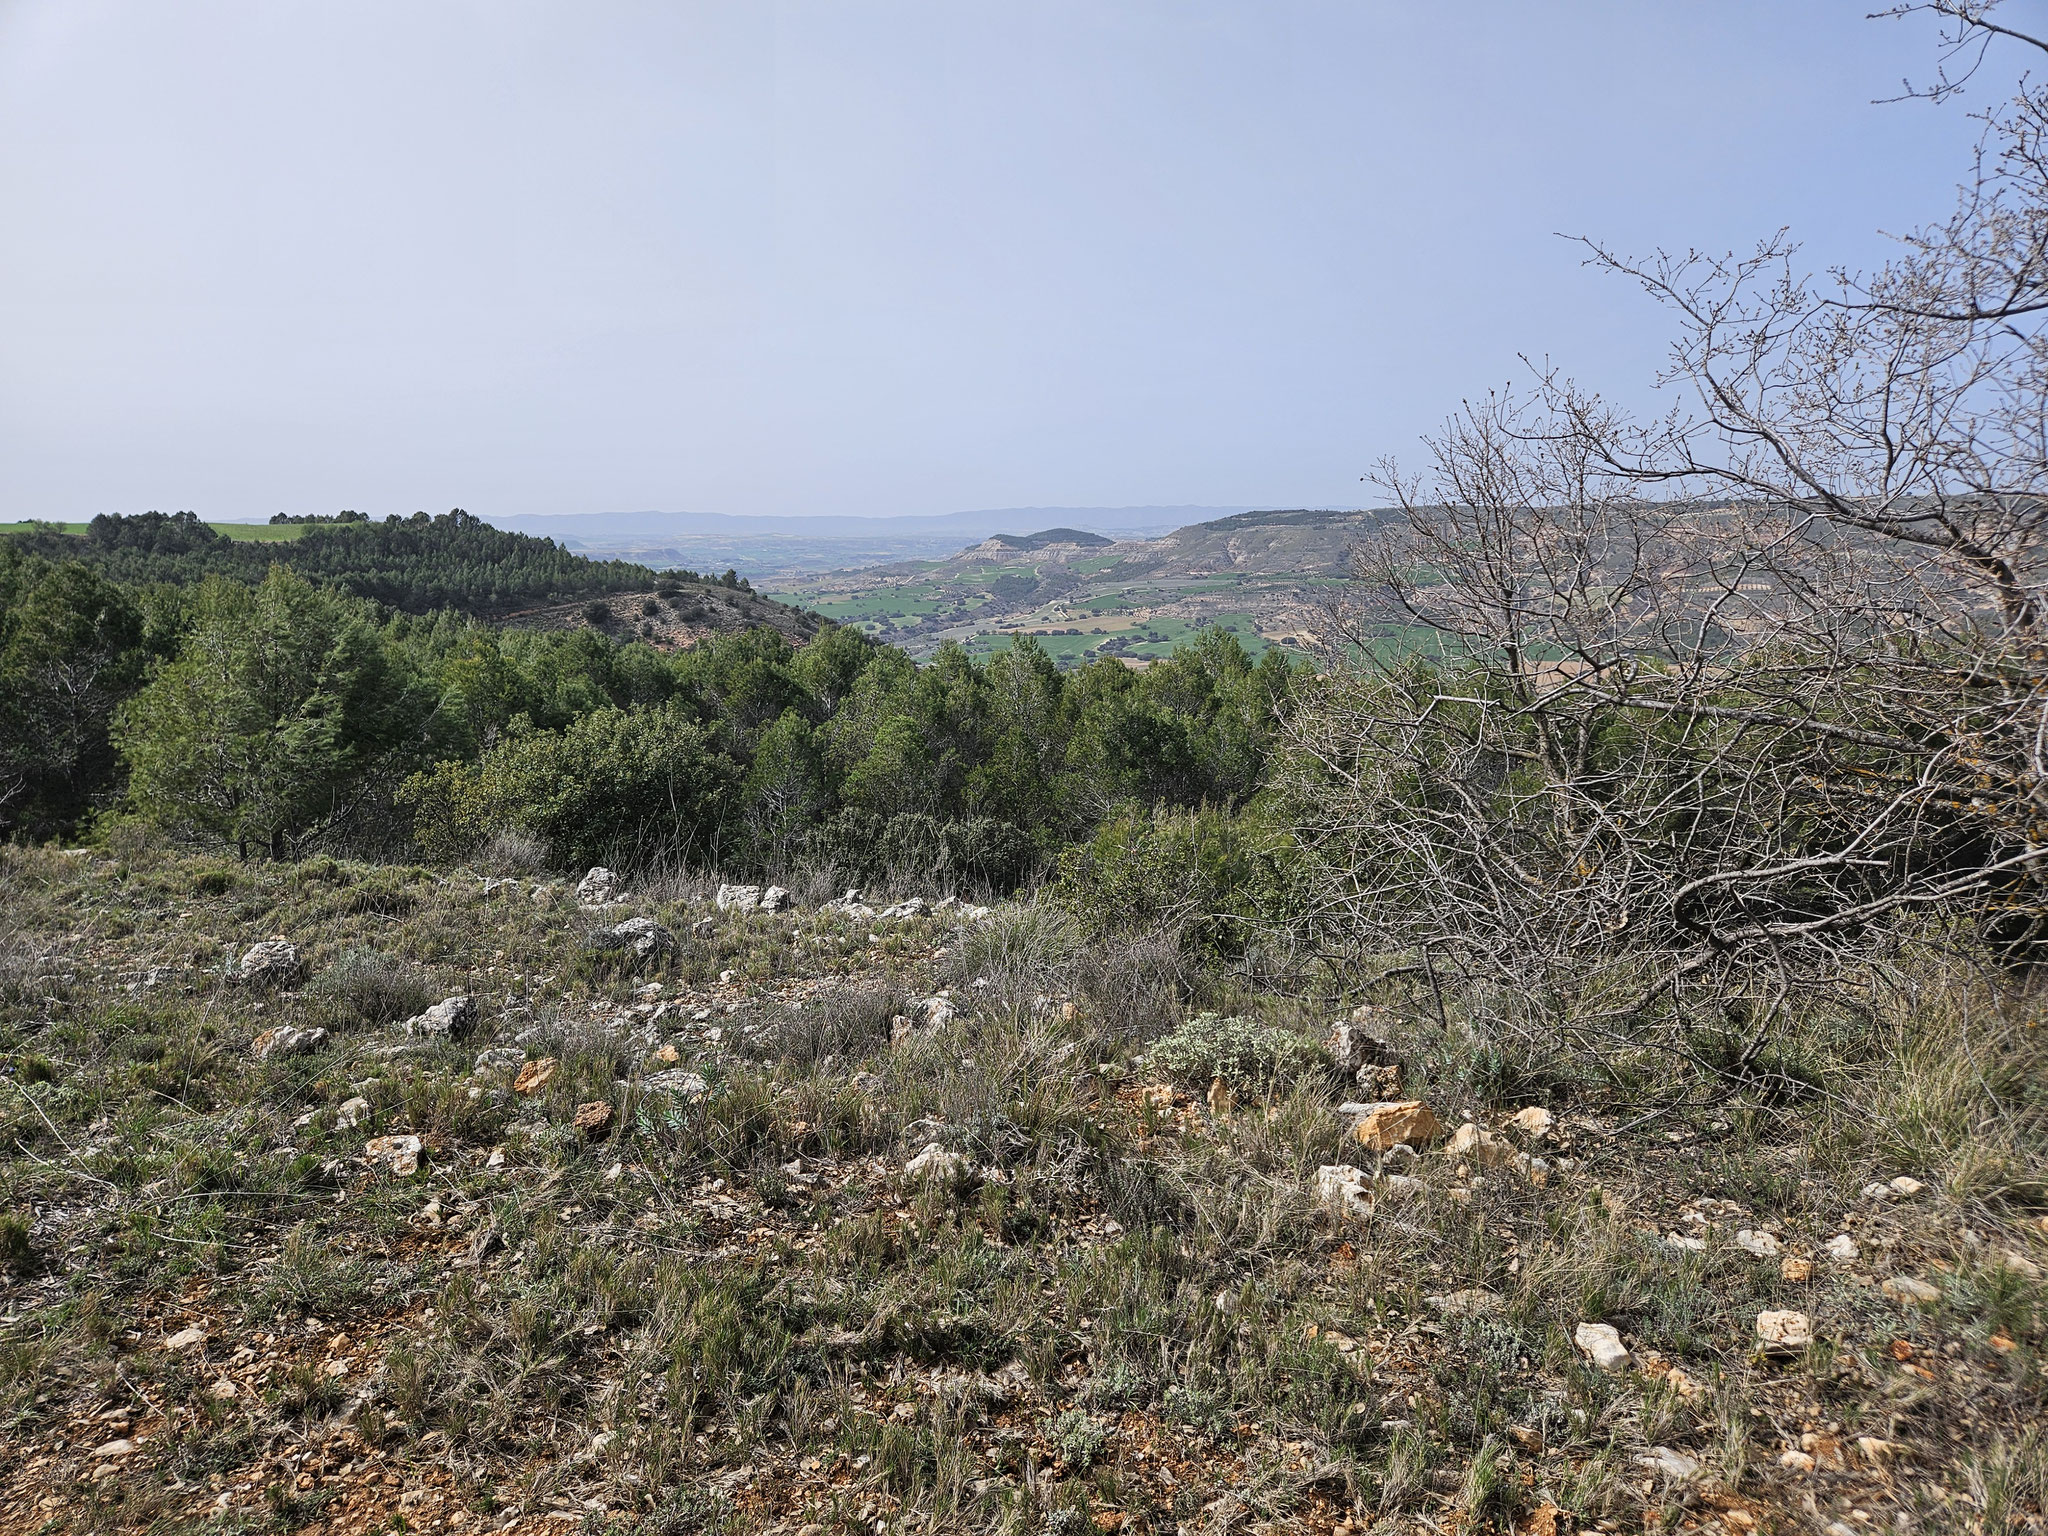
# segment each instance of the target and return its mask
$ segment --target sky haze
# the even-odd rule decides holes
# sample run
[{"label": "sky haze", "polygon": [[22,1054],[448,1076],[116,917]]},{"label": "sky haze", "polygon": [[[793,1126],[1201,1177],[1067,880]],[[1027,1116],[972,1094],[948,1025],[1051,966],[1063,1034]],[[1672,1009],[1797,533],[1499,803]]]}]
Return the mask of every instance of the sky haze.
[{"label": "sky haze", "polygon": [[1538,355],[1641,405],[1667,328],[1642,297],[1590,271],[1557,232],[1593,234],[1626,249],[1740,246],[1789,223],[1816,264],[1877,260],[1891,231],[1943,213],[1975,132],[1963,108],[1871,104],[1931,68],[1930,28],[1863,20],[1866,4],[1148,3],[530,4],[492,0],[324,5],[3,0],[0,19],[0,518],[191,508],[219,520],[351,507],[378,515],[461,505],[485,517],[598,512],[925,515],[1004,505],[1355,505],[1363,471]]}]

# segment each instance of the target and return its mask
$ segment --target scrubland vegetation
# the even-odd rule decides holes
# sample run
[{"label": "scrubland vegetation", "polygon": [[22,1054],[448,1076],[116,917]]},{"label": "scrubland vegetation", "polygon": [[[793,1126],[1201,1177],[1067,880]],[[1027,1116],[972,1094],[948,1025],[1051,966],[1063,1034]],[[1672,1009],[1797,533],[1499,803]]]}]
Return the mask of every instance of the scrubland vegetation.
[{"label": "scrubland vegetation", "polygon": [[[1761,1527],[1859,1509],[1937,1529],[2018,1528],[2041,1496],[2041,1044],[2012,984],[1961,961],[1916,952],[1907,985],[1878,967],[1788,1026],[1766,1077],[1712,1106],[1635,1123],[1669,1094],[1669,1056],[1510,1039],[1418,973],[1377,979],[1327,967],[1272,986],[1276,954],[1217,964],[1176,924],[1136,928],[1057,889],[974,916],[837,910],[717,911],[704,881],[649,869],[617,901],[589,911],[515,838],[470,867],[221,859],[128,827],[90,852],[18,848],[4,856],[8,1314],[0,1370],[15,1530],[554,1530],[1370,1528],[1454,1517],[1473,1527]],[[1370,997],[1364,1016],[1397,1065],[1374,1086],[1489,1133],[1382,1154],[1362,1146],[1338,1103],[1363,1092],[1323,1049],[1326,1025]],[[588,940],[627,914],[652,918],[671,943],[639,963]],[[476,1022],[442,1037],[405,1024],[446,996],[475,998]],[[1811,1343],[1767,1353],[1756,1316],[1785,1309],[1811,1318]],[[1630,1363],[1602,1371],[1573,1342],[1584,1322],[1614,1325]],[[290,965],[240,978],[252,942],[290,938]],[[1362,1204],[1330,1199],[1329,1168],[1361,1178]]]},{"label": "scrubland vegetation", "polygon": [[[1744,260],[1595,258],[1670,306],[1686,411],[1640,426],[1561,375],[1464,409],[1429,445],[1429,473],[1381,472],[1391,507],[1329,612],[1316,668],[1211,633],[1141,673],[1107,661],[1067,674],[1028,641],[984,664],[948,647],[923,666],[848,629],[721,636],[672,654],[594,632],[499,631],[469,612],[417,612],[296,566],[164,584],[0,544],[0,1072],[3,1518],[18,1531],[1318,1531],[2028,1531],[2047,1520],[2048,1120],[2040,977],[2047,878],[2040,297],[2048,288],[2047,94],[2032,86],[1993,117],[1978,179],[1883,272],[1815,288],[1775,241]],[[1962,52],[1995,36],[1976,6],[1941,6]]]}]

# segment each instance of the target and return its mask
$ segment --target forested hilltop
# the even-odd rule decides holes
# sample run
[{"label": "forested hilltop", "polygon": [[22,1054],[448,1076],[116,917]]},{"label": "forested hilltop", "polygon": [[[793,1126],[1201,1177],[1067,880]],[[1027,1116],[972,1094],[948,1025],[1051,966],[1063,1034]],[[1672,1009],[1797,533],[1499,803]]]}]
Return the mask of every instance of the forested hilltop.
[{"label": "forested hilltop", "polygon": [[78,561],[122,584],[195,584],[210,574],[258,583],[273,563],[286,563],[305,577],[414,615],[449,609],[483,618],[534,605],[653,588],[659,580],[698,584],[708,579],[686,571],[657,572],[629,561],[584,559],[557,546],[551,539],[501,531],[460,509],[436,516],[291,520],[306,526],[290,543],[239,540],[224,536],[189,512],[100,515],[79,535],[46,524],[0,537],[20,550],[55,562]]},{"label": "forested hilltop", "polygon": [[[251,585],[233,546],[171,519],[118,525],[87,539],[0,545],[0,826],[16,838],[76,835],[107,815],[135,814],[197,844],[284,859],[320,851],[442,860],[464,857],[503,835],[526,838],[552,863],[673,859],[780,875],[799,865],[855,881],[903,869],[978,888],[1012,888],[1111,821],[1165,807],[1225,813],[1254,793],[1291,683],[1283,655],[1254,664],[1228,635],[1212,634],[1141,676],[1111,661],[1065,675],[1031,642],[984,666],[950,646],[924,667],[850,629],[829,627],[801,647],[770,627],[713,635],[679,652],[603,630],[500,628],[451,610],[417,615],[348,591],[387,582],[357,573],[316,584],[295,552],[315,538],[397,559],[380,525],[311,530]],[[470,520],[436,520],[407,531],[447,554],[502,538]],[[576,580],[606,581],[634,568],[599,568],[588,579],[546,541],[518,540]],[[421,592],[445,578],[398,564],[387,585]],[[32,550],[91,542],[105,558],[54,561]],[[131,579],[154,569],[200,573],[192,584]],[[747,598],[729,574],[717,591]]]}]

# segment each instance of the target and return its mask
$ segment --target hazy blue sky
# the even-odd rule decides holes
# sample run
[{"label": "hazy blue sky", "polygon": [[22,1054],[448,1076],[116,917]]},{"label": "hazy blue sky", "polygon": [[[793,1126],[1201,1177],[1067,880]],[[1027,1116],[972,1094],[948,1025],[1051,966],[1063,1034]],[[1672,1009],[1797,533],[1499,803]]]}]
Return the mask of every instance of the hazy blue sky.
[{"label": "hazy blue sky", "polygon": [[1962,109],[1870,105],[1930,63],[1927,27],[1863,21],[1871,0],[1634,0],[1630,3],[1125,2],[612,3],[0,0],[0,517],[189,508],[223,519],[291,510],[542,512],[925,513],[1017,504],[1355,505],[1362,471],[1540,353],[1627,399],[1644,399],[1663,324],[1641,297],[1589,271],[1554,231],[1591,233],[1628,248],[1739,245],[1791,223],[1817,262],[1879,257],[1881,235],[1942,212],[1975,132]]}]

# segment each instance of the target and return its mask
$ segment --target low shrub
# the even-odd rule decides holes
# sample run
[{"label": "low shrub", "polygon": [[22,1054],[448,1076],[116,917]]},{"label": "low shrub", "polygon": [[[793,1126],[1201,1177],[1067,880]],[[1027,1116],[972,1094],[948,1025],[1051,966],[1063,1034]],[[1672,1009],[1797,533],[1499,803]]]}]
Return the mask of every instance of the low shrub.
[{"label": "low shrub", "polygon": [[34,1267],[34,1252],[31,1241],[29,1221],[18,1212],[0,1212],[0,1269],[18,1276],[28,1274]]},{"label": "low shrub", "polygon": [[418,1014],[437,1000],[428,977],[415,965],[368,950],[350,950],[313,980],[308,990],[317,1001],[325,1002],[353,1020],[369,1026],[383,1026]]},{"label": "low shrub", "polygon": [[1328,1070],[1328,1059],[1317,1044],[1291,1031],[1241,1018],[1205,1013],[1195,1016],[1151,1047],[1142,1059],[1147,1070],[1170,1081],[1197,1088],[1219,1078],[1231,1089],[1261,1095]]},{"label": "low shrub", "polygon": [[1229,958],[1243,953],[1249,934],[1244,918],[1254,912],[1271,912],[1282,880],[1256,829],[1242,817],[1207,808],[1196,811],[1145,810],[1135,807],[1105,821],[1090,841],[1069,847],[1060,858],[1051,897],[1097,931],[1168,934],[1191,952]]}]

